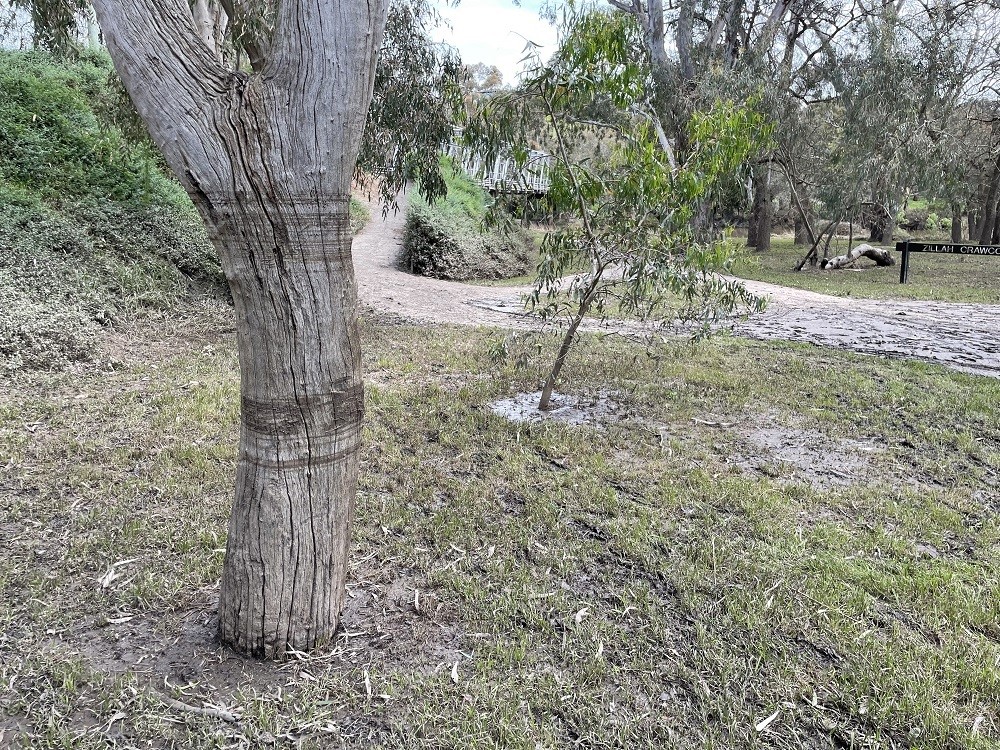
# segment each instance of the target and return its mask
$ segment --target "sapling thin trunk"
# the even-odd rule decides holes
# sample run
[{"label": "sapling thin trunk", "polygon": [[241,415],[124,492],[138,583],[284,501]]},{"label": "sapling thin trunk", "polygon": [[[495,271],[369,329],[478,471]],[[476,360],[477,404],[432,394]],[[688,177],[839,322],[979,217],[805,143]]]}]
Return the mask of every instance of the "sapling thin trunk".
[{"label": "sapling thin trunk", "polygon": [[601,246],[592,225],[590,214],[579,183],[573,170],[560,125],[550,98],[543,95],[542,99],[548,112],[558,146],[559,156],[566,168],[581,217],[585,233],[591,245],[592,279],[574,315],[573,320],[564,337],[555,361],[543,387],[538,409],[546,412],[550,407],[551,396],[556,381],[560,373],[579,326],[594,300],[604,268],[597,250]]},{"label": "sapling thin trunk", "polygon": [[538,407],[540,411],[546,411],[550,409],[551,396],[556,382],[560,374],[578,329],[590,307],[595,297],[604,269],[598,269],[595,273],[587,292],[574,315],[571,323],[564,336],[556,358],[543,386]]}]

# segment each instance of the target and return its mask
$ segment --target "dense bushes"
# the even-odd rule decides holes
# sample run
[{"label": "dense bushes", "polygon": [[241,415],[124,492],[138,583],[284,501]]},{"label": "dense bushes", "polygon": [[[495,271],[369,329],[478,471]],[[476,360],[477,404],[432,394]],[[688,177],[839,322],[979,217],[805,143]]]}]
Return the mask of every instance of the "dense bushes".
[{"label": "dense bushes", "polygon": [[486,212],[487,194],[468,178],[452,169],[450,163],[443,166],[448,190],[447,197],[430,204],[415,194],[410,202],[404,238],[404,267],[411,272],[437,278],[457,280],[509,278],[526,274],[531,270],[534,247],[530,236],[521,229],[507,234],[494,231],[483,231],[482,222]]},{"label": "dense bushes", "polygon": [[225,280],[198,215],[181,188],[164,174],[150,146],[127,142],[116,127],[96,114],[112,100],[106,85],[111,68],[106,58],[94,54],[72,64],[58,62],[40,53],[0,52],[0,368],[55,367],[91,356],[94,332],[144,307],[167,307],[195,289],[221,294]]}]

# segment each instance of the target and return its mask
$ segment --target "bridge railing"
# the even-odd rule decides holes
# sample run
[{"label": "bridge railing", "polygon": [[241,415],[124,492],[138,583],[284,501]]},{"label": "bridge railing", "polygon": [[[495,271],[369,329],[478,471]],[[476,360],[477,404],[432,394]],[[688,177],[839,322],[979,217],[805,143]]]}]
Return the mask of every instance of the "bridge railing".
[{"label": "bridge railing", "polygon": [[550,176],[552,157],[544,152],[531,150],[523,166],[519,166],[517,160],[511,156],[499,157],[491,163],[481,155],[458,143],[450,142],[446,148],[446,154],[486,190],[492,192],[504,191],[540,195],[548,192],[551,184]]}]

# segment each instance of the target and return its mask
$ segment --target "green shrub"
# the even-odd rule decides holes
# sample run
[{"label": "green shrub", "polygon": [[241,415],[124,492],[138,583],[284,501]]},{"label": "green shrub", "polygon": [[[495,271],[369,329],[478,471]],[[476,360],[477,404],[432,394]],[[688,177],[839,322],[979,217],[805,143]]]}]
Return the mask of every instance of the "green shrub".
[{"label": "green shrub", "polygon": [[531,270],[534,244],[529,233],[519,229],[507,234],[491,230],[483,231],[482,224],[486,212],[488,196],[479,186],[447,164],[444,170],[448,192],[445,198],[430,205],[417,194],[411,199],[405,228],[403,265],[409,271],[430,277],[455,280],[486,279],[500,279],[524,275]]},{"label": "green shrub", "polygon": [[0,368],[59,367],[90,356],[96,332],[143,308],[167,308],[193,291],[223,294],[224,278],[199,216],[181,187],[161,170],[158,158],[146,143],[127,142],[118,129],[94,113],[108,99],[107,84],[111,69],[105,55],[89,54],[76,63],[58,63],[42,53],[0,52],[0,339]]}]

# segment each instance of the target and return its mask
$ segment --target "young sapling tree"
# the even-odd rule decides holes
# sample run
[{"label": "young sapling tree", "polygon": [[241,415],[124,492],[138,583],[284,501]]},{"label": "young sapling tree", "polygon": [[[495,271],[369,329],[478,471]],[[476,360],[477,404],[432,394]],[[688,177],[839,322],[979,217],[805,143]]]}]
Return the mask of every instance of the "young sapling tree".
[{"label": "young sapling tree", "polygon": [[[543,238],[537,282],[528,302],[546,318],[563,320],[566,328],[540,394],[539,410],[549,410],[554,389],[579,330],[588,316],[605,317],[613,306],[617,314],[644,320],[697,322],[697,333],[707,332],[716,321],[737,311],[761,309],[764,302],[748,293],[742,285],[721,275],[729,266],[731,247],[700,232],[700,218],[712,208],[713,194],[767,139],[768,129],[762,117],[748,107],[721,100],[706,111],[694,111],[689,118],[683,157],[678,160],[651,103],[651,72],[640,29],[632,16],[613,12],[591,11],[567,14],[559,51],[549,64],[536,59],[533,69],[517,90],[491,98],[465,132],[468,145],[497,154],[509,143],[527,143],[532,134],[543,139],[551,152],[550,188],[545,197],[550,213],[573,217]],[[604,153],[588,154],[587,142],[605,144]],[[526,151],[514,151],[524,168],[531,169]]]}]

